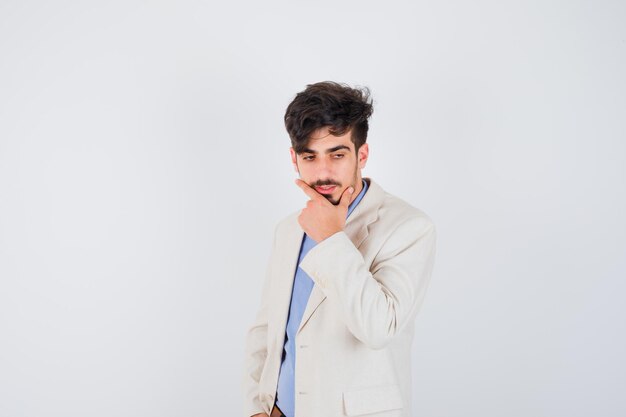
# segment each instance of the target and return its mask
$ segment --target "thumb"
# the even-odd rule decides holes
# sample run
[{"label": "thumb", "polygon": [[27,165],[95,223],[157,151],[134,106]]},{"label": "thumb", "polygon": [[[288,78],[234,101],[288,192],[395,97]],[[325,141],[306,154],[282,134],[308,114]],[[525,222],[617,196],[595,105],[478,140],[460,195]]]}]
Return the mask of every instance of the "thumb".
[{"label": "thumb", "polygon": [[354,191],[354,187],[350,186],[343,192],[340,200],[340,204],[341,206],[346,208],[349,206],[350,198]]}]

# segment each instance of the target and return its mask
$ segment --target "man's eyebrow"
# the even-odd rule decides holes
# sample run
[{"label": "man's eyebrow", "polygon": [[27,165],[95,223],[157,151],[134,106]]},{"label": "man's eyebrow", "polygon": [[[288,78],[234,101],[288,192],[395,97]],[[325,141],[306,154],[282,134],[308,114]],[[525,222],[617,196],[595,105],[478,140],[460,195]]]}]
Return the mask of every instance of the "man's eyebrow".
[{"label": "man's eyebrow", "polygon": [[[345,145],[339,145],[332,148],[330,148],[326,150],[325,151],[326,154],[334,152],[338,150],[345,149],[349,151],[351,151],[349,147]],[[317,151],[307,148],[306,148],[302,150],[301,154],[306,153],[315,154],[319,153]]]}]

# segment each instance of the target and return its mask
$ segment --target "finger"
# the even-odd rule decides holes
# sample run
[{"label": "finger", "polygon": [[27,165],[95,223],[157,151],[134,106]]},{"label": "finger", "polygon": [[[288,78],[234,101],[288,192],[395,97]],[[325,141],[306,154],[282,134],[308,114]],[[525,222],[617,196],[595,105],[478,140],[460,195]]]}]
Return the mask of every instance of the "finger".
[{"label": "finger", "polygon": [[323,201],[321,200],[327,201],[324,197],[313,188],[311,187],[305,182],[299,179],[295,179],[295,183],[313,200]]},{"label": "finger", "polygon": [[348,207],[350,202],[350,198],[354,191],[354,188],[350,186],[343,192],[340,200],[340,204],[341,206],[346,208]]}]

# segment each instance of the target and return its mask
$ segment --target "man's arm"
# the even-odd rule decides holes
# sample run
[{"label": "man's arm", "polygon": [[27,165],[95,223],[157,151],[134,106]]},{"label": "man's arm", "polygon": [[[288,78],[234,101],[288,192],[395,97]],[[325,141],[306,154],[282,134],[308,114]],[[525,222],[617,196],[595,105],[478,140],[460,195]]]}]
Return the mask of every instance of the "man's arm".
[{"label": "man's arm", "polygon": [[260,308],[258,310],[254,322],[247,332],[246,339],[244,363],[244,373],[242,382],[244,398],[244,416],[265,415],[259,397],[259,382],[264,364],[267,357],[267,340],[268,312],[269,304],[268,295],[272,272],[272,266],[275,262],[276,232],[275,229],[273,242],[269,260],[267,266],[262,291]]},{"label": "man's arm", "polygon": [[415,316],[419,309],[431,276],[435,256],[436,234],[434,225],[428,217],[411,217],[398,226],[386,240],[372,264],[370,271],[361,254],[344,231],[340,231],[321,241],[307,253],[300,265],[327,296],[329,300],[340,304],[345,324],[354,336],[373,349],[384,348]]}]

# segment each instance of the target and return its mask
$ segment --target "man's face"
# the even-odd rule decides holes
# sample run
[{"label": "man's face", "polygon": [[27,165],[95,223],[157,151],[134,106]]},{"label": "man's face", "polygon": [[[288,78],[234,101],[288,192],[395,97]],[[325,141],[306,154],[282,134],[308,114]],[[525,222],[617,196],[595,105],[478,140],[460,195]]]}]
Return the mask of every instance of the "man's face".
[{"label": "man's face", "polygon": [[367,142],[361,146],[358,153],[355,153],[355,147],[350,138],[351,130],[340,136],[334,136],[328,132],[328,127],[322,127],[312,134],[305,151],[297,155],[292,147],[290,147],[292,162],[296,171],[300,174],[300,178],[329,200],[332,204],[337,205],[345,189],[351,186],[356,190],[352,195],[351,201],[356,197],[362,188],[361,179],[361,171],[365,166],[368,155],[368,147]]}]

